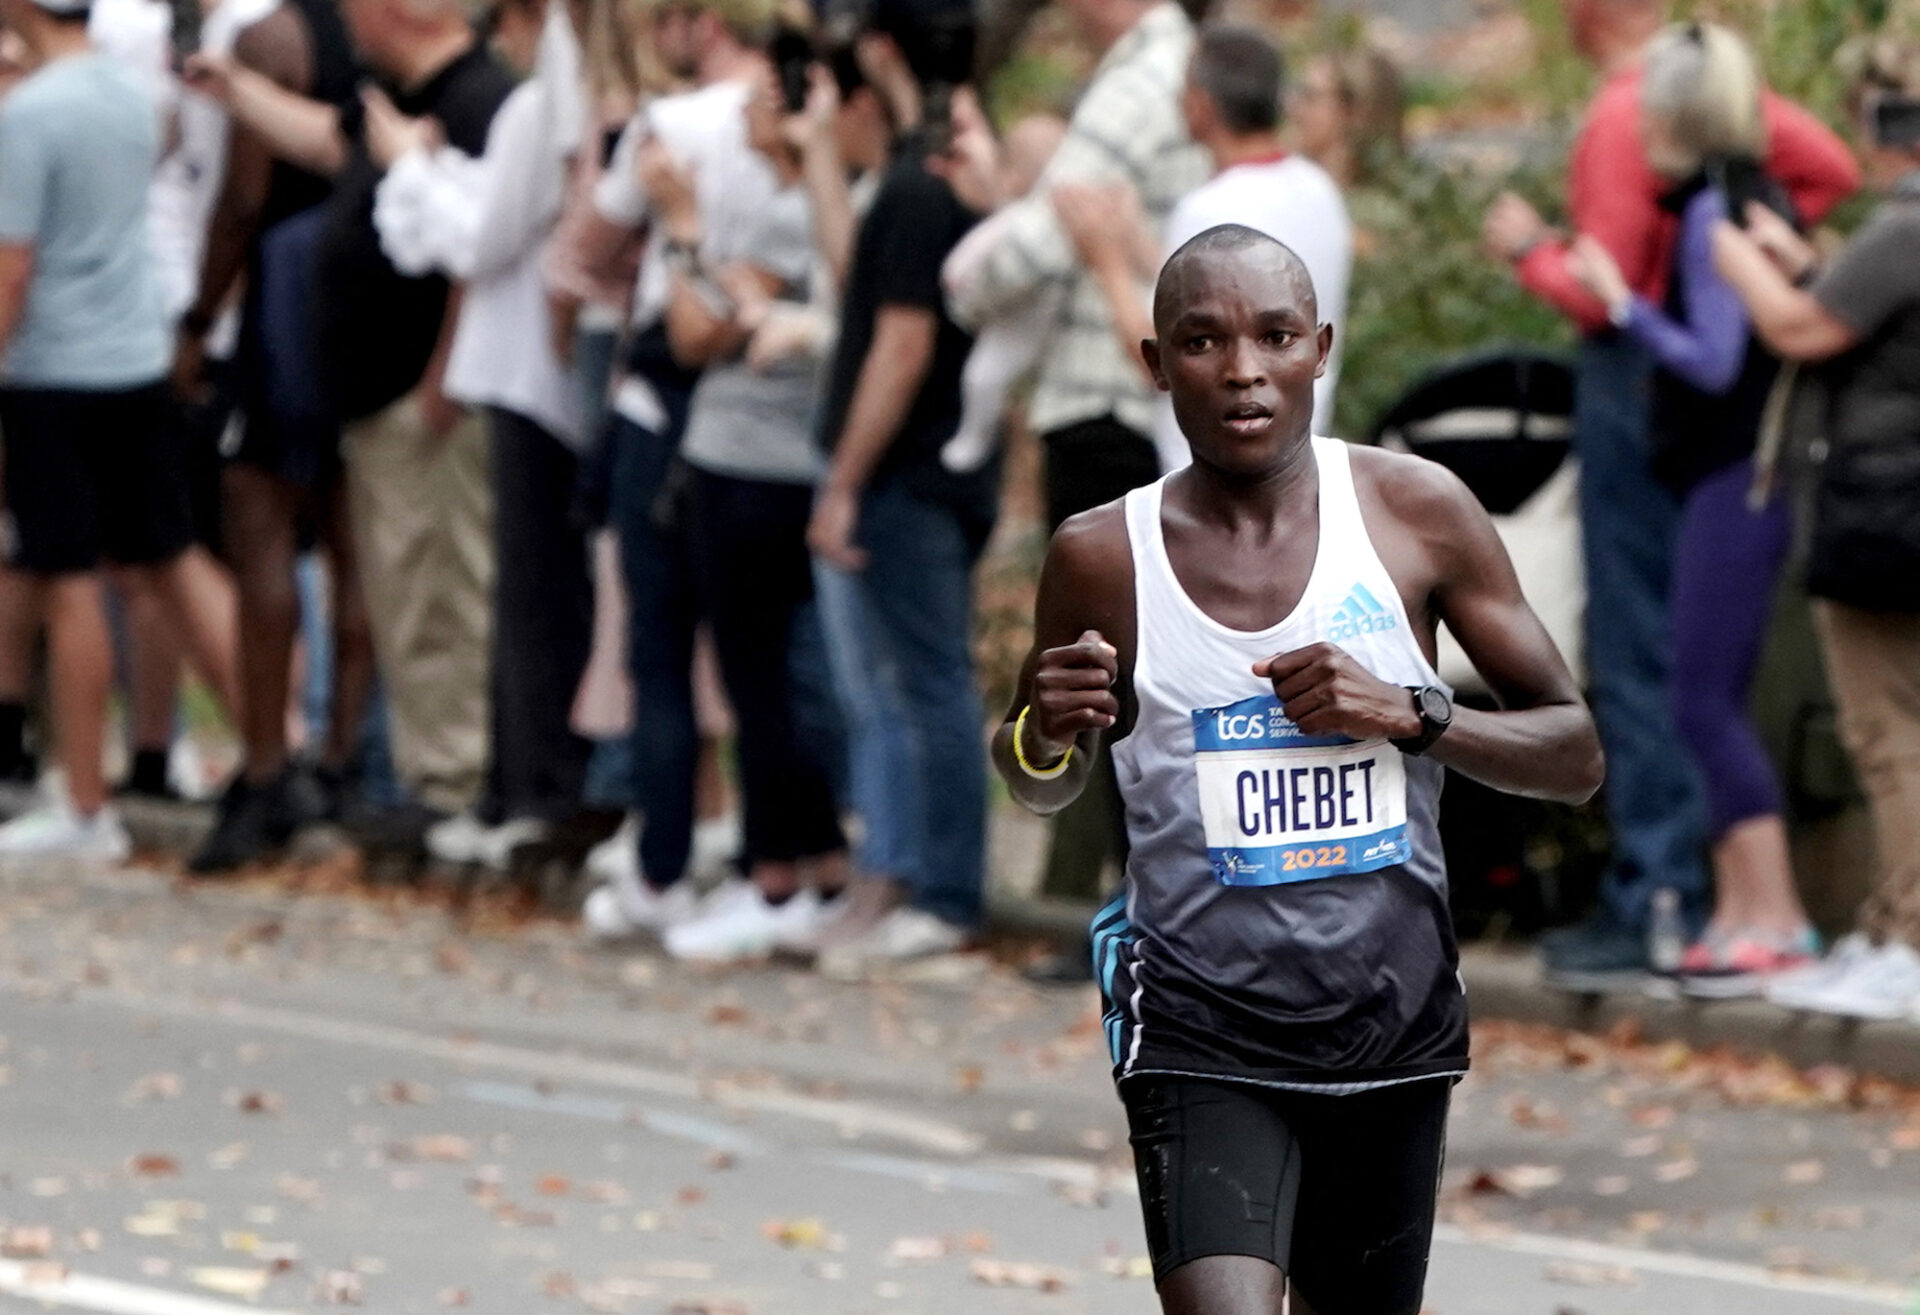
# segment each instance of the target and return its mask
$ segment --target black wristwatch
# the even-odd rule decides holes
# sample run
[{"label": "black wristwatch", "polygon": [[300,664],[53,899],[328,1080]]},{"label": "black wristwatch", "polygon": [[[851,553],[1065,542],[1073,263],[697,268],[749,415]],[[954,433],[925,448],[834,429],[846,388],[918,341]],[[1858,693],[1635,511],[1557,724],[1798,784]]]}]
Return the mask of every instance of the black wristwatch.
[{"label": "black wristwatch", "polygon": [[1422,756],[1450,727],[1453,717],[1453,705],[1449,694],[1439,686],[1408,687],[1421,724],[1421,731],[1417,736],[1390,740],[1392,745],[1408,756]]}]

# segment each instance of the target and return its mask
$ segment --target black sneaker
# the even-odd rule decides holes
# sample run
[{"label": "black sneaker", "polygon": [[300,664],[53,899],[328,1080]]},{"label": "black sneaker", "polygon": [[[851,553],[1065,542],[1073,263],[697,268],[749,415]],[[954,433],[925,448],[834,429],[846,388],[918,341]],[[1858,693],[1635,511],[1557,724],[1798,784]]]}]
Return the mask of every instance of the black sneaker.
[{"label": "black sneaker", "polygon": [[283,851],[297,828],[310,819],[296,796],[295,773],[291,767],[269,782],[254,786],[237,774],[220,800],[214,828],[187,865],[187,872],[198,877],[223,875]]},{"label": "black sneaker", "polygon": [[1585,992],[1601,992],[1639,987],[1652,971],[1644,934],[1621,923],[1604,909],[1584,922],[1546,934],[1539,941],[1547,983],[1562,989]]}]

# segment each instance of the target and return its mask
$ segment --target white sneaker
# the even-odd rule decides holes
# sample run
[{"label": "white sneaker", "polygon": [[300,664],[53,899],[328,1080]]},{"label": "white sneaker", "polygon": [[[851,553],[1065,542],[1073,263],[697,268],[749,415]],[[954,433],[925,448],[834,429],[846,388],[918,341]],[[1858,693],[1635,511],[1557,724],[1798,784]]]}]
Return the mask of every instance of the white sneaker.
[{"label": "white sneaker", "polygon": [[123,863],[131,856],[132,842],[115,809],[105,806],[89,817],[84,817],[63,800],[26,813],[0,827],[0,857],[54,857],[88,859],[112,863]]},{"label": "white sneaker", "polygon": [[625,879],[637,882],[640,876],[637,850],[640,825],[638,815],[629,812],[616,832],[592,848],[585,859],[584,869],[588,875],[602,882],[612,882]]},{"label": "white sneaker", "polygon": [[823,916],[817,893],[805,888],[778,906],[770,903],[751,882],[740,880],[721,886],[707,899],[696,916],[666,930],[663,940],[668,953],[679,960],[726,964],[763,959],[778,950],[798,950],[816,939]]},{"label": "white sneaker", "polygon": [[495,871],[506,871],[511,867],[515,850],[524,845],[537,843],[547,838],[552,828],[547,822],[532,818],[518,818],[484,829],[477,848],[477,861],[483,866]]},{"label": "white sneaker", "polygon": [[1856,959],[1846,972],[1825,984],[1823,989],[1807,992],[1799,999],[1797,1007],[1822,1013],[1869,1020],[1890,1021],[1909,1018],[1920,1003],[1920,954],[1904,943],[1893,942]]},{"label": "white sneaker", "polygon": [[1877,950],[1864,934],[1854,932],[1835,942],[1827,956],[1817,962],[1778,976],[1767,984],[1766,997],[1772,1003],[1789,1009],[1806,1009],[1816,1007],[1803,1002],[1819,998],[1829,986],[1847,976],[1855,967],[1875,954]]},{"label": "white sneaker", "polygon": [[702,880],[714,879],[729,875],[740,854],[742,843],[741,820],[737,813],[697,822],[694,828],[688,866],[688,874]]},{"label": "white sneaker", "polygon": [[656,934],[690,920],[700,911],[699,895],[691,882],[685,879],[662,891],[635,877],[630,880],[612,880],[590,891],[582,908],[582,923],[590,938],[601,943],[615,943],[650,934]]},{"label": "white sneaker", "polygon": [[462,812],[435,823],[427,829],[424,840],[428,853],[442,863],[461,866],[478,864],[481,860],[489,828],[471,812]]},{"label": "white sneaker", "polygon": [[825,950],[818,965],[824,975],[843,980],[856,980],[875,967],[954,953],[965,948],[972,937],[968,930],[920,910],[901,907],[891,912],[863,936]]}]

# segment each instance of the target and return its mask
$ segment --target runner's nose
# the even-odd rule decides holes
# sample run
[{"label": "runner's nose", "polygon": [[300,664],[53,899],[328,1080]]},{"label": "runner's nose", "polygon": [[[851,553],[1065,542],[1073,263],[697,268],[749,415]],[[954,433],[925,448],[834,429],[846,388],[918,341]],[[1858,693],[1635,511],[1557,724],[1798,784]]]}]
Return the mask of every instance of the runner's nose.
[{"label": "runner's nose", "polygon": [[1234,338],[1229,352],[1226,380],[1231,386],[1238,388],[1254,388],[1266,382],[1266,373],[1263,360],[1254,341],[1245,337]]}]

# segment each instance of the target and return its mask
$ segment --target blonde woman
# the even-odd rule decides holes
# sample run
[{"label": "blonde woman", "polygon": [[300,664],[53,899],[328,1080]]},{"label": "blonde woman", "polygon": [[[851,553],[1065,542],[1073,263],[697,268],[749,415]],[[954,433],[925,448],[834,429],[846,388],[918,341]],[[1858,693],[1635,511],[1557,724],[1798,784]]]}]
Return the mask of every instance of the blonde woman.
[{"label": "blonde woman", "polygon": [[1712,919],[1680,964],[1681,985],[1694,995],[1725,996],[1757,993],[1776,975],[1811,963],[1819,948],[1794,887],[1776,773],[1745,710],[1790,536],[1787,505],[1781,496],[1752,501],[1754,446],[1777,365],[1755,341],[1744,308],[1712,266],[1713,227],[1753,203],[1781,215],[1791,208],[1759,165],[1767,147],[1760,74],[1743,41],[1726,28],[1692,22],[1665,28],[1648,48],[1641,92],[1641,134],[1648,162],[1670,185],[1662,203],[1681,225],[1663,305],[1631,291],[1617,264],[1591,236],[1578,239],[1572,252],[1575,275],[1606,305],[1613,325],[1648,352],[1657,366],[1649,428],[1654,475],[1684,498],[1668,599],[1673,648],[1672,702],[1679,735],[1699,770],[1708,800],[1716,899]]},{"label": "blonde woman", "polygon": [[1920,701],[1920,545],[1894,527],[1920,520],[1920,259],[1920,11],[1911,10],[1908,31],[1863,41],[1846,52],[1869,177],[1887,198],[1828,269],[1822,270],[1810,245],[1761,213],[1747,216],[1746,231],[1723,222],[1714,233],[1718,266],[1746,304],[1761,339],[1786,359],[1817,367],[1829,401],[1823,434],[1829,448],[1813,493],[1808,575],[1845,739],[1869,798],[1878,844],[1880,868],[1858,925],[1819,969],[1778,984],[1770,994],[1777,1003],[1851,1016],[1895,1020],[1920,1010]]}]

